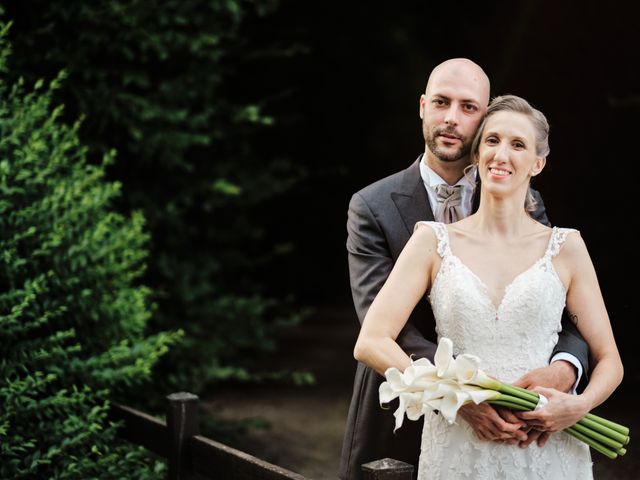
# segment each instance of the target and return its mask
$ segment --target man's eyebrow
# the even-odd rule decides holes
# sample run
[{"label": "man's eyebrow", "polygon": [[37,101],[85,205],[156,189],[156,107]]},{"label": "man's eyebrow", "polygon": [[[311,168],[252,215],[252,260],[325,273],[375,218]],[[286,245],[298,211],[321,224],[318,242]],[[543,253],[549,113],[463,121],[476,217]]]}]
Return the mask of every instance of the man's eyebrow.
[{"label": "man's eyebrow", "polygon": [[[449,96],[441,93],[433,93],[430,98],[438,98],[451,101],[453,99]],[[476,100],[470,98],[468,99],[463,99],[459,101],[462,103],[473,104],[479,106],[480,102]]]}]

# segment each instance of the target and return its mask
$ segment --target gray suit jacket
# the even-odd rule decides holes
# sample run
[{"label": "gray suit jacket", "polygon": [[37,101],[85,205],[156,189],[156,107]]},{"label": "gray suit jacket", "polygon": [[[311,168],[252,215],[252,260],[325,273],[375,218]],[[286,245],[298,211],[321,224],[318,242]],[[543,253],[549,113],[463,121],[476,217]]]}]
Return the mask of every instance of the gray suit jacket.
[{"label": "gray suit jacket", "polygon": [[[349,206],[347,226],[348,234],[347,245],[352,295],[358,318],[362,322],[373,300],[386,280],[394,264],[413,231],[416,221],[434,220],[419,169],[420,156],[410,167],[370,185],[353,195]],[[384,377],[358,362],[343,446],[339,475],[341,479],[361,479],[361,464],[388,457],[407,462],[417,467],[420,448],[422,422],[405,421],[402,428],[394,434],[394,418],[392,414],[397,405],[391,405],[389,410],[382,410],[378,400],[378,388]],[[426,299],[421,299],[396,340],[407,354],[433,359],[436,347],[435,320]],[[588,353],[586,344],[570,321],[563,321],[563,331],[554,352],[563,351],[572,353],[583,364],[583,371],[587,373]],[[545,225],[549,224],[539,193],[534,192],[539,207],[531,216]],[[480,200],[475,196],[474,211]]]}]

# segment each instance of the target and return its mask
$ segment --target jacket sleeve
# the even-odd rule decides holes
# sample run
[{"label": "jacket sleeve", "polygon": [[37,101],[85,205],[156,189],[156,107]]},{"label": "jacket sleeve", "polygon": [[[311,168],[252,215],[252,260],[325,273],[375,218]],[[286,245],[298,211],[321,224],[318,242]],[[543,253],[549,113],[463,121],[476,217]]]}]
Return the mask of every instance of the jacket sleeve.
[{"label": "jacket sleeve", "polygon": [[[562,330],[559,334],[558,342],[553,350],[552,357],[558,353],[565,352],[571,354],[579,361],[582,366],[583,373],[578,386],[578,391],[582,391],[588,382],[589,366],[589,351],[587,343],[569,318],[565,309],[562,319]],[[548,226],[551,226],[546,213],[543,201],[539,193],[532,189],[531,191],[536,201],[536,210],[531,215],[535,220]]]},{"label": "jacket sleeve", "polygon": [[[356,193],[352,198],[349,205],[347,225],[347,248],[351,289],[354,305],[361,324],[371,304],[392,270],[394,263],[384,232],[372,211],[360,194]],[[407,354],[419,357],[426,357],[432,360],[436,347],[434,343],[426,339],[424,333],[420,331],[412,320],[415,315],[431,315],[431,312],[423,312],[424,307],[419,305],[410,318],[396,340]]]}]

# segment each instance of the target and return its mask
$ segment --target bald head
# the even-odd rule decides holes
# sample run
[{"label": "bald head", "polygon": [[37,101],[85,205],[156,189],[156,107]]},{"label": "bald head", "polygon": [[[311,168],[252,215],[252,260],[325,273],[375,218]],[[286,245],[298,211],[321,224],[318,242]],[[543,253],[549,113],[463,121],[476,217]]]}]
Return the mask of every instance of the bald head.
[{"label": "bald head", "polygon": [[468,96],[479,103],[484,108],[488,105],[490,94],[490,82],[488,77],[480,66],[468,59],[462,58],[448,59],[434,68],[429,77],[425,92],[427,96],[435,89],[449,88],[454,87],[459,90],[459,94]]}]

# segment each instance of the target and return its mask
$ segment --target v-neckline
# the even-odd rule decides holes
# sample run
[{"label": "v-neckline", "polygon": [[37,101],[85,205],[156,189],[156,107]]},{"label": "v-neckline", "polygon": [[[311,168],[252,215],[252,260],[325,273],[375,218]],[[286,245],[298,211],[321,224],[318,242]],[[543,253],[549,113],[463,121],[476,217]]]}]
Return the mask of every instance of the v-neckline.
[{"label": "v-neckline", "polygon": [[458,257],[452,253],[450,256],[456,259],[458,263],[468,271],[471,275],[481,286],[486,298],[496,313],[500,311],[511,288],[520,278],[533,269],[547,257],[546,253],[533,263],[530,267],[519,273],[504,287],[500,302],[496,305],[490,293],[488,285],[469,267]]},{"label": "v-neckline", "polygon": [[556,227],[553,227],[545,251],[541,257],[537,259],[534,263],[524,270],[514,276],[512,280],[504,287],[500,302],[496,305],[490,293],[488,285],[468,266],[463,262],[461,258],[452,253],[449,233],[445,225],[445,228],[448,254],[467,270],[476,280],[481,286],[489,303],[497,314],[502,307],[509,291],[515,282],[521,277],[536,267],[545,259],[547,258],[552,246],[553,239],[556,233]]}]

